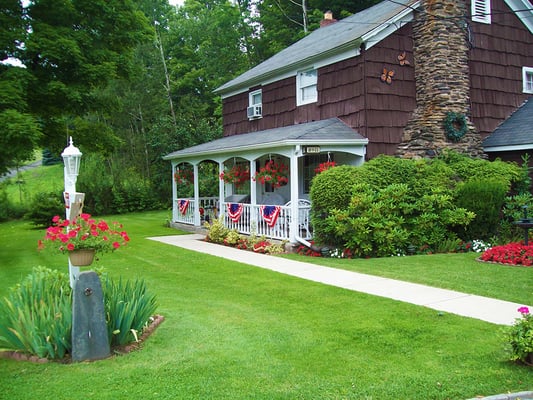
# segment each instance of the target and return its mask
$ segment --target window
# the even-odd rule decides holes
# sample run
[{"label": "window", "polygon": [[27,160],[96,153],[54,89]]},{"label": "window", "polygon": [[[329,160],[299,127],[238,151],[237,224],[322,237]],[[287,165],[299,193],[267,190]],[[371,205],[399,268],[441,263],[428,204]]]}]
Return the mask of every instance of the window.
[{"label": "window", "polygon": [[334,161],[333,154],[330,155],[321,153],[322,154],[317,154],[307,155],[303,157],[303,193],[308,194],[310,193],[310,188],[312,179],[316,174],[315,169],[322,163],[329,161]]},{"label": "window", "polygon": [[298,72],[297,77],[297,104],[298,106],[311,103],[316,102],[318,97],[317,92],[317,70],[313,69],[313,70]]},{"label": "window", "polygon": [[472,21],[481,23],[490,24],[491,22],[491,5],[490,0],[472,0],[471,7]]},{"label": "window", "polygon": [[529,93],[533,94],[533,67],[523,67],[522,72],[523,70],[523,92],[525,93]]},{"label": "window", "polygon": [[262,117],[262,90],[256,90],[249,93],[249,105],[247,109],[247,115],[249,119],[254,119]]}]

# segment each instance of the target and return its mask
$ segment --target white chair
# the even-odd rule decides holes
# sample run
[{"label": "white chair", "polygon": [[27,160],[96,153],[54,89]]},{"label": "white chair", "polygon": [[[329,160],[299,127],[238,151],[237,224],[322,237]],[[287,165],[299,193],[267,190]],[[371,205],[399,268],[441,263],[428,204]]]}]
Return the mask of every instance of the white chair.
[{"label": "white chair", "polygon": [[[310,226],[310,219],[311,201],[304,199],[298,199],[298,222],[299,236],[305,239],[311,239],[312,237]],[[285,206],[290,207],[292,201],[290,201],[285,204]]]}]

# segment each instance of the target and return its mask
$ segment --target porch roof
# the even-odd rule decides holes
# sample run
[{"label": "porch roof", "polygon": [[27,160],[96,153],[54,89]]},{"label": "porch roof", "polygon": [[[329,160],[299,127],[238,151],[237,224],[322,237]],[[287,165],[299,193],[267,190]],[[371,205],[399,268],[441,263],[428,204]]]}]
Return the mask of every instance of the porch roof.
[{"label": "porch roof", "polygon": [[215,156],[231,153],[241,153],[246,151],[265,150],[298,145],[338,145],[351,146],[360,148],[368,144],[368,139],[364,137],[347,125],[341,120],[337,118],[333,118],[324,120],[259,131],[243,134],[228,136],[212,141],[170,153],[162,158],[166,160],[181,159]]}]

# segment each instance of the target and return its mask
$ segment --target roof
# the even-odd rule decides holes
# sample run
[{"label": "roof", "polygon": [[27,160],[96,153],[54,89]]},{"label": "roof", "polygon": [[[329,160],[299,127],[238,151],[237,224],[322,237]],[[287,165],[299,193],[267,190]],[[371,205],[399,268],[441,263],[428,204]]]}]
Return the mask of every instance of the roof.
[{"label": "roof", "polygon": [[349,144],[357,146],[365,146],[369,141],[338,118],[332,118],[324,120],[253,132],[244,134],[229,136],[202,144],[173,152],[163,157],[167,160],[191,157],[215,155],[226,153],[273,147],[302,144],[308,145],[329,144]]},{"label": "roof", "polygon": [[280,52],[234,79],[216,89],[216,93],[224,94],[226,92],[244,89],[263,83],[264,81],[305,66],[309,68],[312,63],[351,50],[351,56],[357,55],[361,44],[367,40],[367,36],[372,36],[384,29],[391,27],[395,30],[399,29],[402,25],[397,23],[399,19],[404,18],[408,21],[412,18],[406,18],[418,5],[420,0],[397,0],[393,1],[384,1],[360,12],[316,30]]},{"label": "roof", "polygon": [[533,149],[533,97],[531,97],[523,104],[507,119],[494,130],[492,134],[485,138],[482,144],[485,152],[507,151],[516,150]]}]

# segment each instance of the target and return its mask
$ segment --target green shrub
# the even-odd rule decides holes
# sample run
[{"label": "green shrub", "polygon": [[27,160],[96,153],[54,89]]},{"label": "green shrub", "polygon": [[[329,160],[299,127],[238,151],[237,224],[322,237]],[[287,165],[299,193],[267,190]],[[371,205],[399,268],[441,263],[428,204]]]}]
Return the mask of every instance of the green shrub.
[{"label": "green shrub", "polygon": [[115,282],[108,278],[104,278],[103,286],[108,332],[111,346],[122,345],[138,340],[138,336],[148,324],[151,318],[155,313],[157,306],[155,295],[148,293],[144,280],[126,281],[120,280]]},{"label": "green shrub", "polygon": [[[493,241],[493,236],[503,229],[499,221],[499,214],[505,193],[515,184],[523,180],[524,171],[512,163],[475,159],[448,150],[437,158],[413,160],[381,155],[358,167],[335,167],[316,176],[313,180],[311,190],[312,218],[315,240],[319,243],[340,247],[346,246],[358,256],[403,254],[408,248],[424,249],[425,252],[443,251],[445,247],[452,247],[459,234],[466,239],[481,239]],[[469,210],[474,210],[480,215],[471,229],[466,228],[477,214]],[[516,231],[507,226],[509,232]],[[448,245],[443,245],[449,239]]]},{"label": "green shrub", "polygon": [[222,244],[230,232],[230,230],[224,226],[223,218],[221,215],[219,218],[214,220],[210,223],[206,222],[204,226],[207,230],[206,240],[214,243],[218,243]]},{"label": "green shrub", "polygon": [[314,233],[318,241],[323,241],[327,238],[322,233],[325,228],[325,219],[333,209],[345,209],[350,202],[351,194],[351,187],[357,182],[360,171],[358,167],[348,166],[339,166],[327,170],[315,176],[313,179],[310,191],[310,196],[312,204],[311,221],[314,228]]},{"label": "green shrub", "polygon": [[501,211],[505,201],[506,195],[510,189],[509,185],[503,182],[492,179],[471,179],[457,186],[455,194],[456,198],[455,204],[459,207],[467,209],[474,212],[476,216],[470,224],[458,232],[463,240],[471,240],[475,239],[488,240],[495,236],[498,232],[501,218]]},{"label": "green shrub", "polygon": [[502,244],[522,240],[524,236],[524,230],[515,224],[514,222],[524,218],[525,212],[528,216],[528,218],[533,218],[533,195],[529,192],[525,192],[523,193],[506,197],[502,212],[503,216],[499,222],[498,242]]},{"label": "green shrub", "polygon": [[452,226],[468,224],[473,217],[467,210],[456,208],[452,204],[450,194],[431,193],[431,188],[427,188],[427,194],[419,197],[412,196],[411,188],[406,184],[393,184],[381,189],[376,189],[366,182],[354,185],[354,192],[349,207],[344,210],[332,210],[331,215],[326,218],[324,237],[328,238],[327,244],[345,249],[349,249],[352,254],[359,257],[401,255],[407,253],[410,246],[417,248],[427,246],[435,251],[443,242],[456,238],[450,230]]},{"label": "green shrub", "polygon": [[499,181],[510,187],[523,179],[523,176],[520,167],[513,163],[501,161],[502,160],[489,161],[482,159],[474,158],[452,151],[445,151],[438,158],[452,168],[456,175],[457,181],[462,181],[490,179]]},{"label": "green shrub", "polygon": [[86,194],[84,202],[84,210],[94,215],[107,215],[115,213],[113,187],[114,189],[114,179],[113,175],[108,167],[108,161],[103,156],[96,154],[92,154],[82,157],[80,170],[83,172],[78,175],[77,186],[77,190]]},{"label": "green shrub", "polygon": [[72,300],[68,274],[40,267],[34,269],[32,274],[27,277],[18,285],[10,290],[9,295],[0,302],[0,348],[19,351],[43,358],[62,359],[71,349]]},{"label": "green shrub", "polygon": [[113,189],[113,202],[114,212],[122,214],[123,213],[152,210],[157,209],[161,206],[150,183],[141,179],[141,178],[133,174],[129,179],[123,181],[115,187]]},{"label": "green shrub", "polygon": [[62,192],[42,192],[37,194],[36,194],[30,204],[29,209],[25,216],[25,218],[31,221],[35,225],[41,227],[47,227],[51,224],[52,218],[56,215],[64,216],[65,209]]},{"label": "green shrub", "polygon": [[14,204],[10,199],[7,193],[6,186],[3,182],[0,186],[0,222],[5,221],[12,219],[16,219],[22,217],[26,211],[26,207],[20,204]]}]

